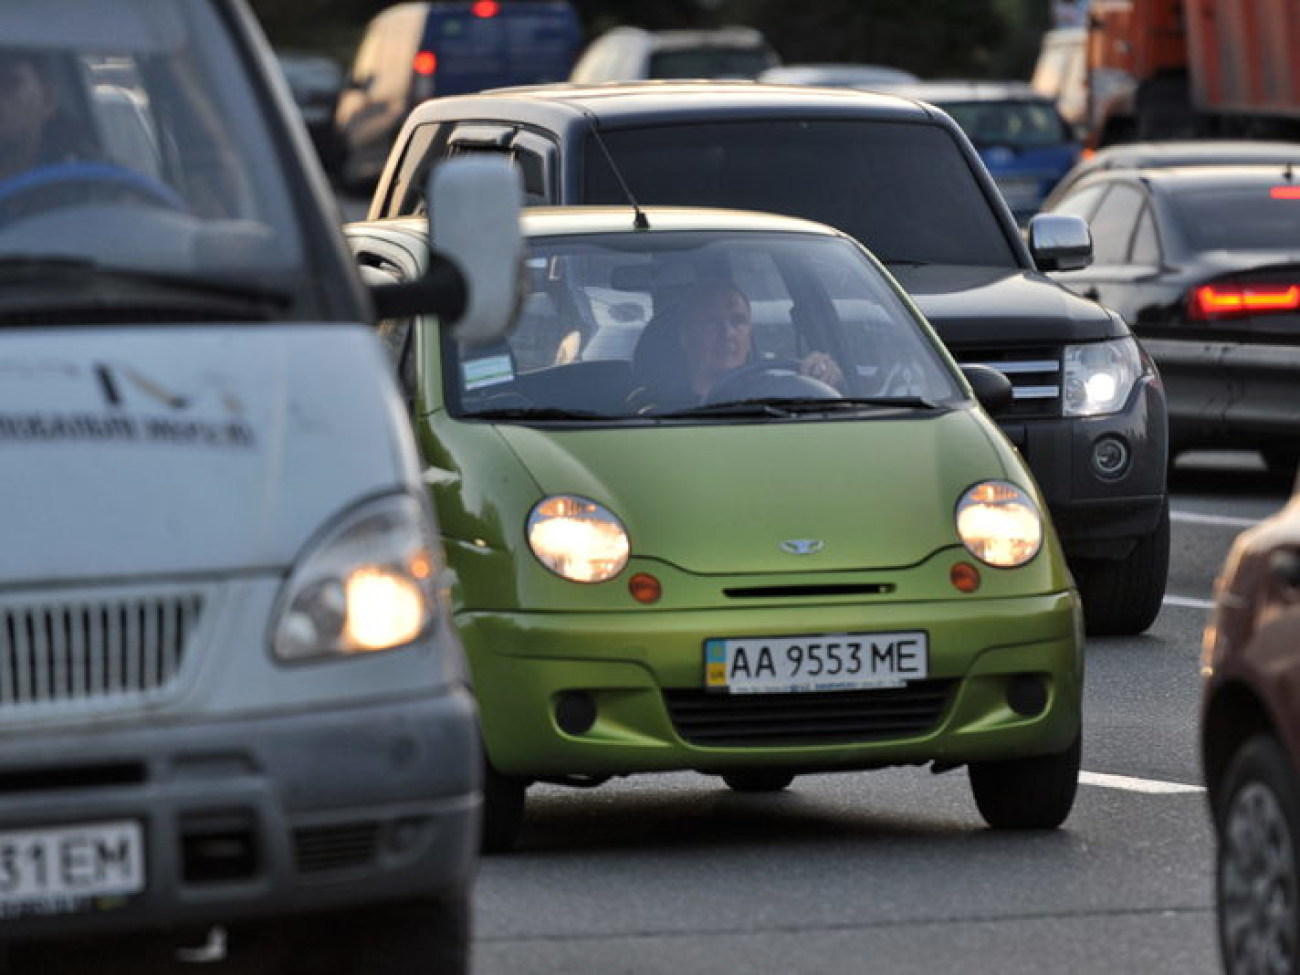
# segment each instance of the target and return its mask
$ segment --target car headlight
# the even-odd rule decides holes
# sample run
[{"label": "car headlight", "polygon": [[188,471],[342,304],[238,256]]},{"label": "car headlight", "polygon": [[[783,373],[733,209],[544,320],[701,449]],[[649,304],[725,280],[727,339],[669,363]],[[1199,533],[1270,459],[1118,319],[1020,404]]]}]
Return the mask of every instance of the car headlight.
[{"label": "car headlight", "polygon": [[576,496],[561,495],[546,498],[533,507],[527,522],[527,538],[533,553],[547,568],[566,579],[577,582],[603,582],[617,575],[627,563],[629,555],[629,540],[622,524],[614,514],[598,503]]},{"label": "car headlight", "polygon": [[1026,492],[1013,484],[1001,481],[985,481],[971,487],[962,496],[957,505],[955,516],[957,531],[968,551],[980,561],[995,567],[1017,567],[1030,561],[1040,550],[1043,539],[1043,519],[1036,505]]},{"label": "car headlight", "polygon": [[315,658],[353,655],[406,646],[428,630],[435,611],[436,552],[429,518],[420,502],[408,495],[396,495],[369,502],[347,512],[324,536],[300,557],[283,591],[272,637],[273,652],[281,661],[292,662]]},{"label": "car headlight", "polygon": [[1144,369],[1141,353],[1135,339],[1127,337],[1101,342],[1066,346],[1064,350],[1064,413],[1068,416],[1094,416],[1117,412],[1123,408]]}]

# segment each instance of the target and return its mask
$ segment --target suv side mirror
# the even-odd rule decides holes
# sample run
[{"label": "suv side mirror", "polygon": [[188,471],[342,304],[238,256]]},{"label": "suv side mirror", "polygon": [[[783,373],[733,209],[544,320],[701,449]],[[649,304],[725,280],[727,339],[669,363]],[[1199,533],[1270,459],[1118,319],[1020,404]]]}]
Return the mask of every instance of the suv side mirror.
[{"label": "suv side mirror", "polygon": [[1093,248],[1090,230],[1086,221],[1076,215],[1058,214],[1038,214],[1030,218],[1027,232],[1029,248],[1037,269],[1044,271],[1067,271],[1083,269],[1091,263]]},{"label": "suv side mirror", "polygon": [[523,294],[523,240],[520,228],[521,186],[513,166],[503,158],[463,157],[439,163],[430,178],[427,194],[432,206],[428,232],[430,251],[427,269],[420,279],[396,282],[392,276],[362,267],[363,282],[368,286],[378,320],[433,314],[454,327],[456,339],[472,344],[487,344],[502,338],[513,325]]}]

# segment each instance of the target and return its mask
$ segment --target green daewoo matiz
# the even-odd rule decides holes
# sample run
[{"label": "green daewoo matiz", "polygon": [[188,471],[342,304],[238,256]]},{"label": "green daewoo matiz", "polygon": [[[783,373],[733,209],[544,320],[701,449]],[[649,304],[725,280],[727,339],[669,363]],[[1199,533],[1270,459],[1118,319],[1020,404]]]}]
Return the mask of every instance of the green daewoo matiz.
[{"label": "green daewoo matiz", "polygon": [[[819,224],[766,214],[700,209],[530,208],[525,215],[527,293],[511,333],[468,345],[429,317],[381,325],[407,393],[453,579],[454,611],[479,700],[487,763],[484,849],[509,848],[520,831],[530,781],[591,784],[611,775],[694,769],[741,791],[780,790],[802,773],[930,763],[938,770],[967,765],[976,805],[994,828],[1052,828],[1065,819],[1074,801],[1080,755],[1082,650],[1080,603],[1028,467],[986,413],[1011,397],[1005,377],[984,366],[961,371],[884,268],[852,238]],[[351,225],[349,242],[362,265],[401,279],[423,273],[425,220],[400,219]]]}]

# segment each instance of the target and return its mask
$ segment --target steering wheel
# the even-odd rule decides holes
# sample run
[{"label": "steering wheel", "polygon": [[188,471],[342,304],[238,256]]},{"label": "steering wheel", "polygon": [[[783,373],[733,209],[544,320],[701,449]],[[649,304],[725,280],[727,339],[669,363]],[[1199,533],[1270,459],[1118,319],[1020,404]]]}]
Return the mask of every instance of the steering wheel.
[{"label": "steering wheel", "polygon": [[703,398],[706,405],[729,401],[758,398],[825,399],[840,399],[843,395],[831,385],[801,373],[802,363],[795,359],[767,359],[744,365],[725,374],[715,381]]},{"label": "steering wheel", "polygon": [[16,219],[34,212],[82,203],[96,196],[117,200],[133,198],[148,204],[181,211],[189,210],[187,202],[168,186],[137,171],[109,162],[94,160],[64,162],[38,166],[0,184],[0,222]]}]

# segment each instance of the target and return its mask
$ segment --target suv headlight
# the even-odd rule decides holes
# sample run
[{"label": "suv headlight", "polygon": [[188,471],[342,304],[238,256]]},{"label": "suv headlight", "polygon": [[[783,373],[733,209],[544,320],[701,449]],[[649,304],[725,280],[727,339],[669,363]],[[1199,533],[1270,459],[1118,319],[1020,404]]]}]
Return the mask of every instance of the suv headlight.
[{"label": "suv headlight", "polygon": [[985,481],[971,487],[962,495],[955,512],[956,527],[963,544],[974,557],[989,565],[1006,568],[1018,567],[1030,561],[1040,550],[1043,539],[1043,519],[1037,507],[1028,494],[1014,484],[1001,481]]},{"label": "suv headlight", "polygon": [[437,565],[430,521],[422,504],[410,495],[395,495],[368,502],[346,513],[298,559],[281,596],[272,638],[274,656],[285,662],[359,654],[406,646],[425,632],[432,622],[436,604],[435,581]]},{"label": "suv headlight", "polygon": [[626,531],[617,517],[602,505],[581,497],[562,495],[546,498],[533,507],[527,522],[527,538],[533,553],[547,568],[566,579],[577,582],[603,582],[617,575],[627,564],[630,546]]},{"label": "suv headlight", "polygon": [[1128,337],[1101,342],[1066,346],[1064,350],[1064,384],[1063,411],[1066,416],[1094,416],[1117,412],[1123,408],[1144,370],[1141,352],[1135,339]]}]

